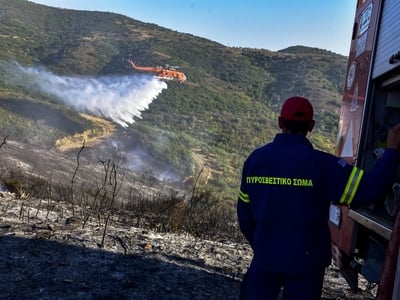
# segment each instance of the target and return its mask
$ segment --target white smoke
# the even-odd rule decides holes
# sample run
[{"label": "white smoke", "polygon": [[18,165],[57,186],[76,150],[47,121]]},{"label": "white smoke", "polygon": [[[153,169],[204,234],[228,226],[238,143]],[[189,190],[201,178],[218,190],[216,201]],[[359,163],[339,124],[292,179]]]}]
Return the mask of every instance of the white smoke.
[{"label": "white smoke", "polygon": [[22,67],[18,63],[8,64],[7,70],[8,75],[15,78],[10,83],[21,85],[24,84],[37,89],[48,94],[55,96],[65,104],[81,112],[85,112],[110,119],[121,126],[126,127],[130,124],[134,123],[134,118],[141,118],[141,112],[147,109],[149,105],[163,90],[167,88],[167,84],[163,81],[150,76],[131,74],[133,75],[117,76],[85,77],[59,76],[41,68]]}]

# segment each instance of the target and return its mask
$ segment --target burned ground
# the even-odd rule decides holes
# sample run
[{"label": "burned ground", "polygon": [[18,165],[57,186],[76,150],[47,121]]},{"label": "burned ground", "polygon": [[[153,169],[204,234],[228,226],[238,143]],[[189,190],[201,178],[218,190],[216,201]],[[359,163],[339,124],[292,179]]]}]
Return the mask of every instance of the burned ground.
[{"label": "burned ground", "polygon": [[[65,206],[63,218],[53,213],[47,214],[46,209],[38,210],[40,199],[31,199],[23,201],[7,193],[2,193],[0,197],[1,216],[0,220],[0,281],[2,285],[0,292],[0,299],[175,299],[238,299],[241,280],[251,258],[251,252],[248,245],[226,241],[216,241],[204,240],[181,234],[158,233],[138,228],[125,226],[115,219],[107,232],[104,245],[100,247],[103,229],[92,222],[83,229],[79,218],[73,218]],[[372,294],[365,291],[353,295],[337,271],[332,267],[327,270],[324,286],[323,299],[372,299]],[[26,213],[21,215],[21,206]]]},{"label": "burned ground", "polygon": [[[212,239],[199,238],[183,232],[173,233],[162,231],[156,225],[152,229],[140,223],[128,222],[122,215],[112,214],[105,229],[105,220],[100,221],[93,216],[84,223],[82,209],[79,205],[69,203],[61,197],[52,200],[47,192],[42,198],[31,195],[28,191],[18,193],[0,192],[0,299],[75,299],[238,299],[241,281],[251,259],[251,250],[247,243],[220,238]],[[0,169],[3,179],[6,174],[19,174],[21,179],[30,178],[35,174],[42,179],[38,183],[70,181],[76,165],[75,158],[53,150],[36,149],[17,143],[9,142],[1,148]],[[327,270],[323,290],[323,299],[373,299],[373,294],[367,291],[365,282],[361,282],[359,294],[353,294],[337,270],[332,266]],[[89,171],[95,172],[99,167],[89,165],[82,157],[83,162],[81,178],[87,177],[95,181],[96,175],[89,176]],[[151,194],[157,192],[157,185],[144,186],[138,179],[135,184]]]}]

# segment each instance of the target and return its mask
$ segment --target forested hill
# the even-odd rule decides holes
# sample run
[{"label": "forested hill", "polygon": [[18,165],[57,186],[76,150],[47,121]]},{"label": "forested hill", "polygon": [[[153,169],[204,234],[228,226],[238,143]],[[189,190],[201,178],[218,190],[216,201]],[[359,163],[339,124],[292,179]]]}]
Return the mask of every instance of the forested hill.
[{"label": "forested hill", "polygon": [[[204,159],[202,163],[212,165],[215,172],[213,182],[220,191],[236,186],[239,171],[244,158],[253,148],[268,141],[277,131],[276,121],[279,108],[283,100],[292,95],[302,95],[312,100],[316,111],[317,131],[311,135],[316,148],[332,151],[337,130],[338,116],[346,68],[346,57],[325,50],[300,46],[295,46],[275,52],[264,49],[233,48],[199,37],[174,31],[152,24],[140,22],[122,15],[103,12],[80,11],[47,7],[23,0],[0,0],[0,63],[16,61],[23,66],[43,66],[55,74],[90,76],[134,73],[126,61],[133,58],[138,65],[155,66],[168,64],[180,67],[189,79],[184,83],[169,82],[167,87],[134,124],[125,129],[139,141],[144,148],[162,161],[167,161],[182,173],[199,172],[199,162],[195,160],[194,154]],[[7,71],[0,69],[0,133],[5,134],[13,126],[13,137],[18,138],[33,131],[27,131],[27,127],[46,131],[42,137],[50,144],[60,137],[91,126],[72,111],[65,112],[48,96],[9,84]],[[57,110],[57,114],[70,119],[73,126],[66,128],[41,116],[39,121],[11,105],[16,98],[20,105],[37,105],[42,108]],[[253,28],[261,33],[274,28]],[[160,134],[164,137],[162,143],[157,143]]]}]

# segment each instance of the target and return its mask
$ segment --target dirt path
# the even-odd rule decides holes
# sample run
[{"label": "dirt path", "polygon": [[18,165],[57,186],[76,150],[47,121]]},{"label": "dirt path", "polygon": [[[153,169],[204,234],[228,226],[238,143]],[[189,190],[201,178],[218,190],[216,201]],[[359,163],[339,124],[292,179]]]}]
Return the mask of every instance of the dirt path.
[{"label": "dirt path", "polygon": [[81,116],[92,122],[97,126],[95,128],[87,130],[81,133],[78,133],[72,136],[65,137],[61,139],[57,140],[55,144],[58,150],[65,151],[75,149],[82,147],[84,141],[85,146],[93,146],[99,144],[101,140],[112,135],[115,130],[116,125],[111,122],[101,118],[84,114],[81,114]]}]

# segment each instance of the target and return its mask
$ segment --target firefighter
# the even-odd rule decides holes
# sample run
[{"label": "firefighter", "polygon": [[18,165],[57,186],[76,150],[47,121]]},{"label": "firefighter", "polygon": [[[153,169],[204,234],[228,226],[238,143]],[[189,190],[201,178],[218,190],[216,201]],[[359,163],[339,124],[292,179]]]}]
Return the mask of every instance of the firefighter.
[{"label": "firefighter", "polygon": [[323,281],[325,270],[331,261],[331,244],[328,224],[330,204],[372,203],[377,199],[381,199],[394,183],[400,161],[400,123],[389,130],[387,145],[382,157],[371,171],[366,172],[333,155],[313,149],[306,135],[314,128],[313,108],[309,100],[296,96],[288,99],[283,104],[278,121],[281,132],[276,135],[273,141],[253,151],[244,163],[241,183],[237,206],[237,213],[240,229],[253,250],[253,258],[242,284],[240,299],[278,299],[280,293],[284,300],[304,299],[305,300],[321,299]]}]

